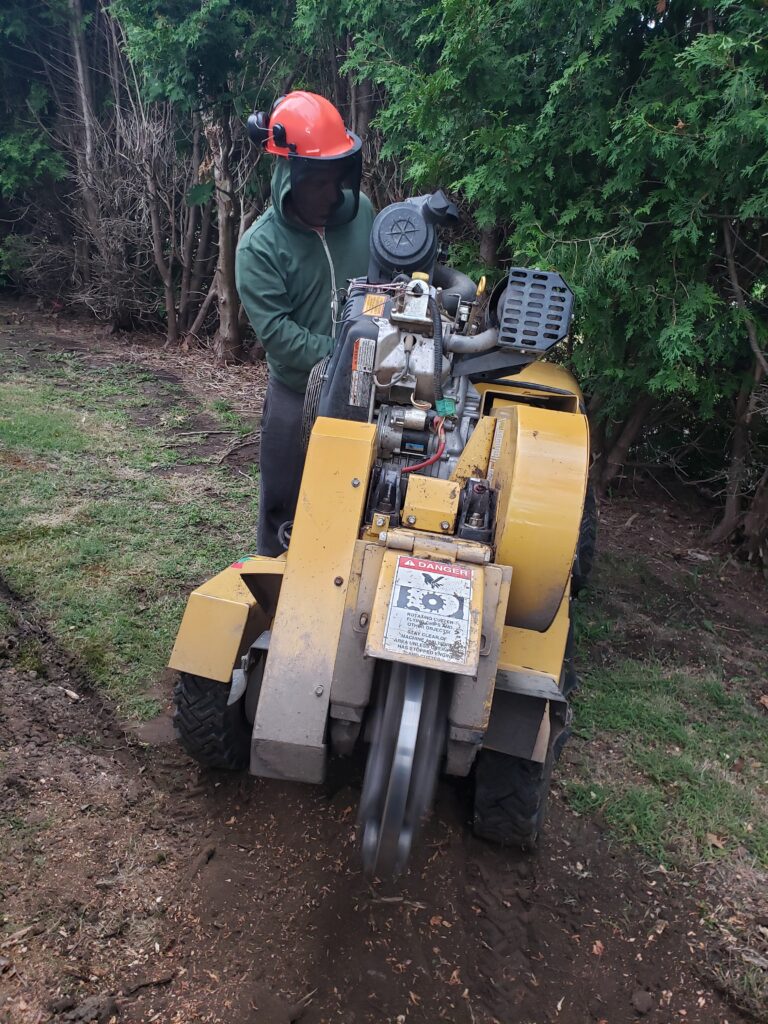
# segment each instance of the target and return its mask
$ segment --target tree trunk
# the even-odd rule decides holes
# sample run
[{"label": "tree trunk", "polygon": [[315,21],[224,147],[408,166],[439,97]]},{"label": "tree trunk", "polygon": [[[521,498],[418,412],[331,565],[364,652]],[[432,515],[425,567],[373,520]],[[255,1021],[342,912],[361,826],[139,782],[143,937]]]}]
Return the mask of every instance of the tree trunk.
[{"label": "tree trunk", "polygon": [[239,204],[229,166],[231,139],[228,121],[224,118],[219,122],[206,125],[205,134],[213,158],[218,222],[218,258],[216,272],[216,289],[218,301],[219,325],[214,340],[214,351],[219,363],[240,362],[242,351],[239,323],[239,303],[235,282],[235,258],[239,220]]},{"label": "tree trunk", "polygon": [[606,444],[606,418],[600,418],[599,414],[604,405],[604,398],[598,394],[594,394],[588,404],[587,411],[590,433],[590,476],[597,482],[599,471],[603,464],[604,449]]},{"label": "tree trunk", "polygon": [[742,487],[746,473],[746,463],[749,447],[750,422],[751,418],[751,398],[754,390],[760,383],[763,377],[763,368],[756,359],[754,365],[752,378],[744,381],[738,395],[735,408],[733,432],[726,490],[726,500],[722,518],[708,538],[710,544],[717,544],[725,540],[742,524]]},{"label": "tree trunk", "polygon": [[69,0],[69,12],[70,38],[75,69],[74,83],[81,124],[82,146],[75,147],[85,218],[91,238],[101,255],[104,249],[101,243],[100,221],[98,197],[94,185],[95,155],[97,125],[95,119],[88,57],[85,45],[81,0]]},{"label": "tree trunk", "polygon": [[191,336],[197,338],[202,328],[212,303],[216,298],[216,280],[215,277],[193,323],[187,333]]},{"label": "tree trunk", "polygon": [[481,263],[490,268],[494,268],[498,266],[498,251],[501,240],[501,234],[499,229],[495,226],[480,229],[480,238],[479,253]]},{"label": "tree trunk", "polygon": [[749,509],[744,518],[744,550],[749,560],[757,562],[768,569],[768,469],[766,469],[757,487]]},{"label": "tree trunk", "polygon": [[740,309],[746,313],[746,328],[749,345],[763,374],[768,374],[768,361],[759,346],[759,341],[755,324],[749,312],[739,278],[734,253],[732,228],[729,221],[723,220],[722,225],[729,277],[735,300]]},{"label": "tree trunk", "polygon": [[163,284],[167,321],[167,331],[166,346],[176,345],[178,338],[178,328],[175,305],[175,294],[173,283],[172,262],[173,256],[171,251],[166,262],[163,252],[163,243],[164,235],[159,206],[160,205],[156,181],[154,175],[154,170],[151,166],[146,169],[146,180],[149,197],[150,218],[152,229],[153,254],[156,267]]},{"label": "tree trunk", "polygon": [[[181,257],[182,269],[179,303],[179,325],[182,331],[188,326],[191,318],[190,295],[194,258],[193,257],[195,239],[199,221],[199,205],[187,206],[187,220]],[[199,115],[194,113],[193,120],[192,170],[191,179],[193,184],[198,184],[200,162],[200,149],[201,127]]]},{"label": "tree trunk", "polygon": [[367,137],[373,112],[374,91],[372,80],[364,79],[358,83],[350,81],[351,108],[350,113],[350,128],[365,142]]},{"label": "tree trunk", "polygon": [[637,400],[605,455],[603,464],[600,468],[597,484],[598,496],[604,497],[608,489],[618,475],[626,459],[630,447],[637,437],[647,419],[648,414],[653,406],[654,398],[645,391]]},{"label": "tree trunk", "polygon": [[210,247],[211,243],[212,211],[212,202],[210,201],[203,207],[200,230],[193,271],[190,283],[190,303],[192,307],[201,299],[203,284],[207,276],[211,259]]}]

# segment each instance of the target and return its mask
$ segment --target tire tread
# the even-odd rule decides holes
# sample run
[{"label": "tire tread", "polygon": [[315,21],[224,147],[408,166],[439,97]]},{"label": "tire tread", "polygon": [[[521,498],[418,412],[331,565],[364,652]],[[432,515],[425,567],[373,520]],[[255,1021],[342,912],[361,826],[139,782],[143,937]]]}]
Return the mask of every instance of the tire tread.
[{"label": "tire tread", "polygon": [[182,673],[174,689],[175,712],[173,720],[177,737],[182,746],[191,757],[204,767],[238,770],[247,767],[250,751],[250,731],[241,707],[241,701],[228,707],[229,688],[224,684],[213,680]]},{"label": "tire tread", "polygon": [[552,767],[552,751],[544,764],[489,750],[482,750],[479,756],[475,777],[474,832],[477,836],[501,845],[527,850],[535,849],[543,820]]}]

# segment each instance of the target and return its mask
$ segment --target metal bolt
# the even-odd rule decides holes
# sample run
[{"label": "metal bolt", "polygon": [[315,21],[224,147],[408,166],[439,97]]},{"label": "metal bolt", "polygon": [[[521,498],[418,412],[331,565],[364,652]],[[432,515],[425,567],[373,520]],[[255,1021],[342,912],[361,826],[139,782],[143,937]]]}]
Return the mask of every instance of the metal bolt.
[{"label": "metal bolt", "polygon": [[376,525],[380,527],[385,525],[385,519],[383,516],[379,516],[377,517],[376,518]]},{"label": "metal bolt", "polygon": [[338,587],[342,586],[344,581],[342,576],[337,576],[334,580],[334,585]]},{"label": "metal bolt", "polygon": [[367,613],[362,613],[360,616],[359,623],[361,627],[365,627],[368,623],[369,617]]},{"label": "metal bolt", "polygon": [[321,685],[317,685],[314,691],[316,696],[319,697],[324,693],[324,687]]},{"label": "metal bolt", "polygon": [[441,525],[441,529],[444,531],[448,531],[450,528],[450,523],[447,521],[442,521],[440,525]]},{"label": "metal bolt", "polygon": [[409,526],[410,525],[415,525],[416,521],[416,517],[412,515],[409,515],[406,520]]},{"label": "metal bolt", "polygon": [[353,478],[351,482],[353,487],[356,488],[360,486],[360,480],[357,478]]}]

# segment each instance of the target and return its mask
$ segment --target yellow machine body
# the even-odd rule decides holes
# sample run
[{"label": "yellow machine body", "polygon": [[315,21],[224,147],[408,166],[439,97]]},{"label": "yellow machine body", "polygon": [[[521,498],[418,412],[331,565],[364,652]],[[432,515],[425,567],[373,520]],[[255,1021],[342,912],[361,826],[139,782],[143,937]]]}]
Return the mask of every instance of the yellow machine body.
[{"label": "yellow machine body", "polygon": [[[466,775],[481,744],[543,762],[561,689],[569,620],[569,581],[577,544],[587,481],[589,439],[581,392],[570,374],[559,366],[537,362],[510,378],[476,386],[481,396],[481,416],[449,480],[414,475],[410,480],[400,528],[363,521],[377,429],[372,424],[318,417],[312,430],[288,554],[278,559],[248,557],[226,569],[191,593],[169,665],[181,672],[229,683],[242,657],[262,634],[269,639],[253,730],[250,769],[257,774],[317,782],[322,780],[330,728],[356,734],[369,701],[376,665],[383,659],[425,663],[455,677],[449,722],[448,771]],[[409,654],[386,649],[385,634],[395,576],[405,557],[420,560],[471,580],[470,638],[453,661],[426,650]],[[459,491],[470,477],[488,477],[497,491],[496,532],[488,545],[455,537]]]}]

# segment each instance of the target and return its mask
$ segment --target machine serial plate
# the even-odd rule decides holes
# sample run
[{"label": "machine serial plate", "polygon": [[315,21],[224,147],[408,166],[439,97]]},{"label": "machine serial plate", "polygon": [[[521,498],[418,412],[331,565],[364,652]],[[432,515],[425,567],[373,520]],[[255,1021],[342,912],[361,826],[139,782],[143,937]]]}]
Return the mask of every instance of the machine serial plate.
[{"label": "machine serial plate", "polygon": [[395,563],[384,567],[368,642],[367,653],[386,659],[426,665],[463,674],[474,674],[477,668],[479,615],[478,603],[482,601],[482,569],[468,566],[394,553]]}]

